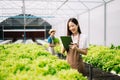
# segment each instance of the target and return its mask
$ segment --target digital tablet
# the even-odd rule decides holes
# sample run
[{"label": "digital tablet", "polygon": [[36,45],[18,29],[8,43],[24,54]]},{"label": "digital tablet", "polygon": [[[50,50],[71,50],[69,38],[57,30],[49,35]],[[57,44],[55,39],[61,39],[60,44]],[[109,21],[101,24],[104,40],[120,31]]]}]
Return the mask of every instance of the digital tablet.
[{"label": "digital tablet", "polygon": [[71,45],[72,40],[71,36],[60,36],[60,38],[65,49],[68,50],[69,48],[70,43]]}]

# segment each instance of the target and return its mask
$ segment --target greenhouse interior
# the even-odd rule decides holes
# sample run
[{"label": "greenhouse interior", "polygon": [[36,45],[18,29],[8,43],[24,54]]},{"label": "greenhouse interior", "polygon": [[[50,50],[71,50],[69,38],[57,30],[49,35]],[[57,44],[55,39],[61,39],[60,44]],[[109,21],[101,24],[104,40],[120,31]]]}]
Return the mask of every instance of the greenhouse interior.
[{"label": "greenhouse interior", "polygon": [[120,0],[0,0],[0,80],[120,80],[120,35],[120,7]]}]

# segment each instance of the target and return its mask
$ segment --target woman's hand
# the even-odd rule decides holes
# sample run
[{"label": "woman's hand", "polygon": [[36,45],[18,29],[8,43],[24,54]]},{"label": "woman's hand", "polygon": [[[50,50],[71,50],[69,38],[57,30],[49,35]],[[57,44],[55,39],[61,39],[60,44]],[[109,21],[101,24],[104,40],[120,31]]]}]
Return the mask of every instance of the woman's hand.
[{"label": "woman's hand", "polygon": [[69,45],[70,48],[74,50],[75,48],[76,50],[78,46],[75,42],[73,45],[73,43]]},{"label": "woman's hand", "polygon": [[53,44],[49,44],[50,47],[55,47],[55,45]]}]

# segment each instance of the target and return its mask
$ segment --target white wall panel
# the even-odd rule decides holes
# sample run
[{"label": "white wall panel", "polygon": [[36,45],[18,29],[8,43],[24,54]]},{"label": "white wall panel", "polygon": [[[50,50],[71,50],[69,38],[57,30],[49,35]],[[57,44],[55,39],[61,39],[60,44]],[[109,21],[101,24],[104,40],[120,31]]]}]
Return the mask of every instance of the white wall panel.
[{"label": "white wall panel", "polygon": [[[95,9],[91,11],[90,12],[90,29],[89,31],[88,24],[88,15],[87,13],[80,15],[79,14],[79,19],[81,27],[81,29],[83,33],[87,33],[88,35],[89,40],[90,38],[90,44],[103,45],[104,45],[104,35],[105,37],[104,32],[104,6],[102,6],[100,7]],[[109,46],[112,44],[116,45],[120,45],[120,7],[119,9],[120,5],[120,0],[115,0],[107,4],[106,17],[106,22],[107,20],[106,25],[106,45]]]},{"label": "white wall panel", "polygon": [[90,12],[90,42],[91,44],[104,45],[104,7],[100,7],[98,8],[97,8]]},{"label": "white wall panel", "polygon": [[115,0],[111,2],[112,3],[107,4],[107,45],[110,46],[112,44],[116,45],[120,45],[120,0]]}]

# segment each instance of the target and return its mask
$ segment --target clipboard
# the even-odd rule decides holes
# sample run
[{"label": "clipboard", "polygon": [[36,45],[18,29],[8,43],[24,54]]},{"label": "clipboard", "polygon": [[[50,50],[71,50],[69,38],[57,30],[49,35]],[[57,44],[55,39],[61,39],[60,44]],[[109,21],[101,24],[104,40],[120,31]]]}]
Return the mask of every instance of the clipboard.
[{"label": "clipboard", "polygon": [[60,38],[65,49],[68,50],[69,48],[69,44],[70,46],[71,42],[73,42],[71,36],[60,36]]}]

